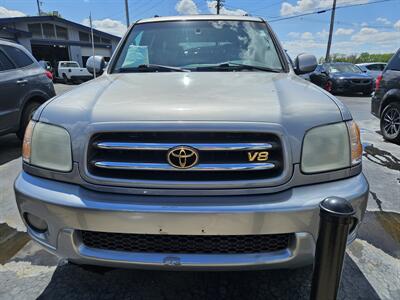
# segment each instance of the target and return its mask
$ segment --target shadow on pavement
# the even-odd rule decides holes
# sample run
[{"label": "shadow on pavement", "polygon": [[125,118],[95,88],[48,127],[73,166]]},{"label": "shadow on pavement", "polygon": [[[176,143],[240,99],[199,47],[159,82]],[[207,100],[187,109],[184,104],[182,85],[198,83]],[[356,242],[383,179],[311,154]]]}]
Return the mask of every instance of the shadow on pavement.
[{"label": "shadow on pavement", "polygon": [[[71,264],[64,264],[57,267],[50,283],[38,299],[308,299],[311,285],[312,267],[291,270],[249,271],[245,272],[180,272],[129,270],[94,267],[81,267]],[[376,293],[351,259],[347,256],[343,276],[342,284],[338,299],[379,299]]]},{"label": "shadow on pavement", "polygon": [[29,238],[25,232],[19,232],[15,229],[10,227],[4,223],[0,223],[0,264],[4,264],[6,262],[18,252],[22,248],[29,242]]},{"label": "shadow on pavement", "polygon": [[[364,216],[363,225],[359,227],[358,238],[366,241],[390,255],[396,258],[400,259],[400,214],[393,212],[376,211],[374,212],[367,211]],[[370,191],[375,202],[379,200],[374,192]]]},{"label": "shadow on pavement", "polygon": [[18,139],[16,135],[12,134],[11,134],[0,137],[0,165],[4,164],[21,156],[22,144],[22,142]]}]

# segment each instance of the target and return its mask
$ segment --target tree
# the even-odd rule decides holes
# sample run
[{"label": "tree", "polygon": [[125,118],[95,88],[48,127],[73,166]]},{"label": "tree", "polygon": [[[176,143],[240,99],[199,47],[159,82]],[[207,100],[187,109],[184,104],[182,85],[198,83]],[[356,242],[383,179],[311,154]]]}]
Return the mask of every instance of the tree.
[{"label": "tree", "polygon": [[[360,63],[377,62],[382,62],[387,63],[391,58],[394,54],[395,53],[375,54],[371,54],[367,52],[364,52],[358,55],[354,54],[348,55],[337,53],[331,55],[331,61],[334,62],[346,62],[356,64]],[[319,60],[320,64],[324,62],[324,58],[321,57]]]}]

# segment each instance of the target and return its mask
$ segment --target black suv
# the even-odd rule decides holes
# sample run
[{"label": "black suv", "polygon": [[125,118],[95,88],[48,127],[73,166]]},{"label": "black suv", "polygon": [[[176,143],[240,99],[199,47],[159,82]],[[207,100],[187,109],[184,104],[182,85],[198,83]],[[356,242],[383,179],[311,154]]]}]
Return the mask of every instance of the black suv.
[{"label": "black suv", "polygon": [[392,58],[383,72],[377,79],[375,93],[372,99],[371,106],[371,113],[380,119],[380,126],[382,135],[385,139],[393,142],[400,143],[400,48],[397,53]]},{"label": "black suv", "polygon": [[51,78],[52,76],[50,72],[43,69],[28,51],[23,46],[0,39],[0,135],[11,133],[17,133],[18,137],[23,138],[25,129],[31,117],[36,109],[43,103],[55,95],[55,92]]}]

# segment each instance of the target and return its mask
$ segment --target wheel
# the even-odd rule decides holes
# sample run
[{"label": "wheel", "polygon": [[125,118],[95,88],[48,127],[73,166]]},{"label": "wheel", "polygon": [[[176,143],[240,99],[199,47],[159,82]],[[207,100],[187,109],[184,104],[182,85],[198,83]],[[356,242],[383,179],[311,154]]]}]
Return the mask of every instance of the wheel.
[{"label": "wheel", "polygon": [[328,80],[325,84],[324,89],[329,92],[332,93],[333,91],[333,82],[330,80]]},{"label": "wheel", "polygon": [[69,80],[67,76],[65,75],[67,74],[62,74],[63,79],[63,83],[66,84],[70,83],[69,82]]},{"label": "wheel", "polygon": [[29,102],[25,107],[22,113],[22,115],[20,123],[20,127],[16,134],[21,140],[24,138],[25,130],[27,126],[33,115],[37,109],[41,104],[37,102]]},{"label": "wheel", "polygon": [[400,104],[395,102],[386,106],[381,116],[380,126],[382,135],[386,140],[397,143],[400,143]]}]

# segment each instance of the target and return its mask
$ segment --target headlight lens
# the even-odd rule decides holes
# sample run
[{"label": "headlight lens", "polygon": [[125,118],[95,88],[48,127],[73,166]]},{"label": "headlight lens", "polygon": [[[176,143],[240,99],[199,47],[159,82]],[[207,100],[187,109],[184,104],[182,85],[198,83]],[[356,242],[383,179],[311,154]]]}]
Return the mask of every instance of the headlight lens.
[{"label": "headlight lens", "polygon": [[346,123],[348,127],[351,149],[351,161],[352,165],[355,165],[361,163],[362,159],[363,148],[362,147],[360,134],[360,130],[357,124],[353,121],[350,121]]},{"label": "headlight lens", "polygon": [[304,139],[301,164],[301,168],[304,173],[313,173],[322,172],[350,167],[350,152],[351,154],[349,135],[346,123],[343,122],[314,128],[307,132]]},{"label": "headlight lens", "polygon": [[32,165],[53,170],[65,172],[71,171],[72,165],[71,143],[69,133],[64,129],[60,127],[43,123],[31,121],[28,126],[25,135],[23,143],[23,160]]}]

